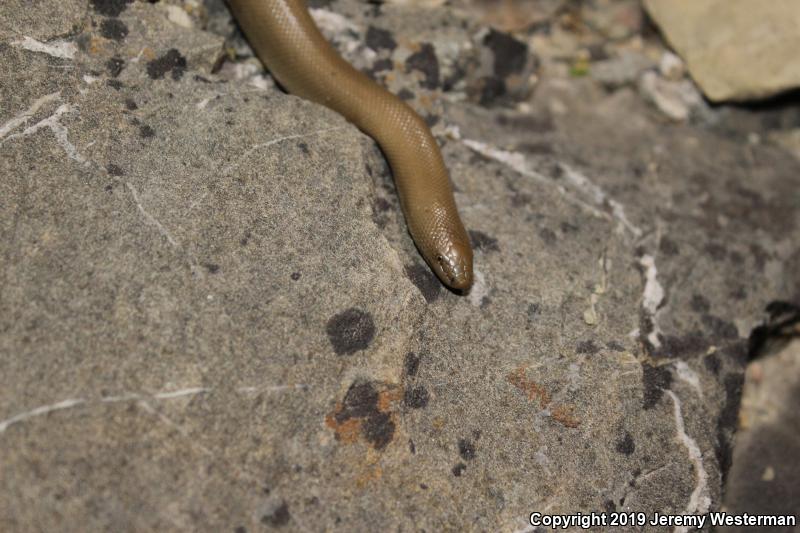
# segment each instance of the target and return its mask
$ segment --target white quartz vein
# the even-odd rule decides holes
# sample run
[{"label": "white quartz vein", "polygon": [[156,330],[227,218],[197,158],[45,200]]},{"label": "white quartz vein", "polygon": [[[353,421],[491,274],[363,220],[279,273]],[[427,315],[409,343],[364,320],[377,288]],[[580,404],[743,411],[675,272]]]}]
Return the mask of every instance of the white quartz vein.
[{"label": "white quartz vein", "polygon": [[44,53],[62,59],[73,59],[78,47],[72,42],[62,40],[58,40],[47,43],[39,41],[28,36],[25,36],[20,40],[10,42],[12,45],[35,52]]},{"label": "white quartz vein", "polygon": [[29,136],[44,128],[50,129],[54,135],[58,143],[64,150],[68,157],[86,166],[89,164],[73,144],[69,141],[67,128],[60,121],[62,116],[74,112],[77,108],[70,104],[61,104],[52,115],[27,128],[21,132],[9,136],[0,142],[0,147],[6,142],[16,138],[25,137]]},{"label": "white quartz vein", "polygon": [[18,127],[27,123],[38,111],[41,107],[48,103],[58,100],[60,97],[60,92],[56,92],[42,96],[34,101],[29,108],[14,117],[0,127],[0,140],[13,130]]},{"label": "white quartz vein", "polygon": [[[88,397],[69,398],[52,404],[42,405],[0,421],[0,434],[4,433],[9,427],[33,418],[46,415],[53,412],[73,408],[79,406],[86,406],[94,404],[102,404],[128,402],[135,401],[148,406],[147,402],[154,400],[171,400],[205,394],[212,393],[215,389],[203,387],[192,387],[183,389],[163,391],[150,394],[127,392],[119,395],[105,396],[95,399]],[[294,390],[306,391],[310,387],[306,384],[291,384],[287,385],[247,386],[236,388],[235,392],[239,394],[266,393]]]},{"label": "white quartz vein", "polygon": [[647,314],[651,319],[652,325],[652,329],[648,335],[647,340],[654,348],[659,348],[661,344],[659,336],[661,332],[658,325],[657,317],[660,306],[664,300],[665,294],[664,290],[657,278],[657,270],[654,257],[646,253],[640,258],[639,263],[644,269],[645,285],[643,293],[642,307]]},{"label": "white quartz vein", "polygon": [[[708,493],[708,486],[707,482],[708,476],[703,463],[702,453],[695,440],[686,433],[681,408],[681,402],[673,391],[667,390],[665,391],[671,398],[673,403],[676,428],[678,438],[685,448],[694,467],[696,480],[696,485],[691,495],[684,514],[690,515],[707,513],[711,502]],[[674,529],[674,533],[687,533],[688,529],[685,525]]]},{"label": "white quartz vein", "polygon": [[170,244],[175,247],[179,246],[177,241],[172,236],[166,228],[152,215],[144,209],[137,192],[130,182],[126,182],[126,186],[132,194],[135,204],[140,212],[151,225],[155,226],[161,235],[165,237]]},{"label": "white quartz vein", "polygon": [[233,170],[237,168],[240,164],[256,151],[263,149],[288,140],[297,139],[318,135],[330,132],[343,130],[349,128],[349,126],[337,126],[323,129],[307,133],[295,134],[279,137],[263,143],[256,144],[245,151],[238,159],[239,160],[223,168],[223,175],[227,175]]},{"label": "white quartz vein", "polygon": [[582,207],[594,215],[601,218],[609,218],[609,215],[602,209],[611,209],[611,218],[616,219],[622,228],[638,238],[643,234],[642,230],[630,222],[621,203],[613,199],[598,186],[581,173],[565,164],[558,164],[565,182],[569,184],[572,189],[589,198],[589,202],[583,200],[570,193],[563,185],[556,183],[555,179],[547,176],[533,169],[523,154],[500,149],[479,141],[468,139],[460,139],[459,133],[455,131],[452,135],[457,136],[465,146],[484,156],[502,163],[521,175],[532,178],[542,183],[553,185],[565,199]]}]

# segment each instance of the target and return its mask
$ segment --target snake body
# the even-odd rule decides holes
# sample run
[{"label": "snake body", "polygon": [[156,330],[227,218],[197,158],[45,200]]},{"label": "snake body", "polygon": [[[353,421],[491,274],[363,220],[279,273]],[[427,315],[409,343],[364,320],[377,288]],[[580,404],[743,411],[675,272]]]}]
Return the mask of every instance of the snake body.
[{"label": "snake body", "polygon": [[283,87],[291,93],[333,109],[375,140],[384,152],[392,171],[409,231],[422,256],[443,283],[456,290],[467,290],[473,282],[472,251],[469,239],[457,211],[447,170],[437,143],[423,119],[403,101],[381,87],[342,59],[317,28],[302,0],[228,0],[231,10],[251,45],[267,68]]}]

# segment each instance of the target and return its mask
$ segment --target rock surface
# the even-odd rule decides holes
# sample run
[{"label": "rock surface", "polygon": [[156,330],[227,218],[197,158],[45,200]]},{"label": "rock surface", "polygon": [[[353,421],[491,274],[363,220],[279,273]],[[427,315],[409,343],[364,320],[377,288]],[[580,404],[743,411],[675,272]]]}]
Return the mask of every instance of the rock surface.
[{"label": "rock surface", "polygon": [[257,531],[265,529],[366,531],[380,529],[529,531],[528,514],[610,510],[694,513],[719,508],[731,451],[749,336],[770,301],[800,299],[799,162],[776,145],[742,142],[738,131],[665,121],[629,86],[612,93],[587,78],[543,77],[528,100],[534,61],[528,41],[492,31],[440,8],[429,12],[423,25],[406,7],[337,2],[322,10],[344,55],[410,101],[433,124],[452,175],[458,202],[476,248],[476,285],[467,297],[445,291],[421,261],[407,234],[386,163],[374,143],[332,112],[279,91],[241,57],[220,66],[227,42],[246,52],[244,44],[200,28],[232,28],[218,3],[180,17],[162,4],[94,0],[65,14],[73,30],[2,4],[0,16],[19,29],[0,44],[0,246],[0,445],[0,531],[160,530]]},{"label": "rock surface", "polygon": [[[786,509],[787,502],[798,502],[797,491],[800,486],[800,435],[797,430],[800,424],[800,341],[794,340],[771,356],[753,363],[748,368],[736,447],[725,502],[731,512],[751,512],[754,508],[764,513],[780,515],[789,511],[796,512],[797,507]],[[800,313],[794,308],[792,321],[795,325],[794,335],[800,334]],[[796,527],[770,527],[771,531],[790,533],[796,531]],[[747,527],[738,527],[730,531],[745,531]]]},{"label": "rock surface", "polygon": [[685,61],[691,74],[708,98],[714,101],[738,101],[768,97],[800,86],[800,65],[796,58],[796,51],[800,46],[800,10],[795,0],[773,0],[766,2],[752,2],[748,0],[644,0],[645,6],[668,40]]}]

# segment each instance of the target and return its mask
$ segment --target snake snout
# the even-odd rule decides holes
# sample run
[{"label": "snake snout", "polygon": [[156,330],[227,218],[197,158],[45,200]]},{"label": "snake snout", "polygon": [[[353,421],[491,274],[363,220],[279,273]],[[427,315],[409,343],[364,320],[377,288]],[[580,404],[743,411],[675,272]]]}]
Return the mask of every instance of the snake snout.
[{"label": "snake snout", "polygon": [[464,291],[470,288],[473,282],[472,251],[470,247],[456,244],[452,244],[446,252],[437,255],[437,273],[444,283],[454,290]]}]

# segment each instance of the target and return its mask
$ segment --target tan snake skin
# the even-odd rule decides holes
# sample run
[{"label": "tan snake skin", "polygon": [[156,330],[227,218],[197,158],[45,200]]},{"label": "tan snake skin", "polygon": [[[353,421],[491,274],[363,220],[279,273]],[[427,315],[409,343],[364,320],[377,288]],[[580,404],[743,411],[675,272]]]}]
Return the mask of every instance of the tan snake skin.
[{"label": "tan snake skin", "polygon": [[453,289],[467,290],[473,282],[472,262],[473,256],[469,239],[457,211],[447,170],[438,146],[425,122],[404,102],[381,87],[341,58],[319,31],[302,0],[228,0],[229,6],[252,46],[272,75],[291,93],[333,109],[374,139],[379,145],[389,161],[410,233],[423,257],[442,282]]}]

